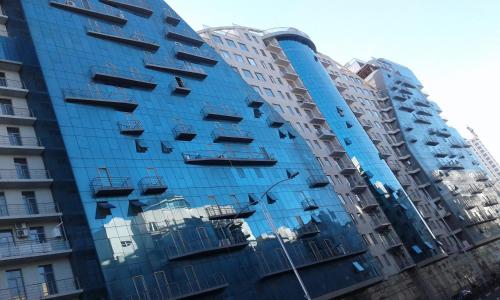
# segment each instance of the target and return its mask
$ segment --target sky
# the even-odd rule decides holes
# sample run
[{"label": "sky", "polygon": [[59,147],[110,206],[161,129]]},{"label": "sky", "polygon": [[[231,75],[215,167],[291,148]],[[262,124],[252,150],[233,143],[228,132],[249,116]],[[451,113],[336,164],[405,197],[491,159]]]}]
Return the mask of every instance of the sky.
[{"label": "sky", "polygon": [[365,61],[373,57],[382,57],[409,67],[421,81],[430,100],[436,101],[443,110],[442,116],[448,119],[450,125],[456,128],[466,137],[470,136],[466,126],[473,128],[496,159],[500,161],[500,100],[498,71],[500,74],[500,0],[424,0],[412,1],[390,0],[254,0],[250,1],[234,0],[166,0],[196,31],[206,26],[239,25],[263,29],[278,27],[295,27],[307,33],[315,43],[319,51],[328,55],[343,65],[354,57]]}]

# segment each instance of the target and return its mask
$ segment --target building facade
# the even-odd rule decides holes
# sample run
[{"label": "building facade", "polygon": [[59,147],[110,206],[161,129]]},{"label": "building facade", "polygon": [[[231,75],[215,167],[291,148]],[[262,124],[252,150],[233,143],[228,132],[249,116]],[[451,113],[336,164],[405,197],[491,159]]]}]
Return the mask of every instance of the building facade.
[{"label": "building facade", "polygon": [[468,131],[469,130],[473,136],[470,140],[469,138],[468,141],[471,145],[476,155],[480,161],[483,167],[487,170],[491,177],[497,180],[500,180],[500,165],[488,150],[483,143],[477,134],[472,128],[468,127]]}]

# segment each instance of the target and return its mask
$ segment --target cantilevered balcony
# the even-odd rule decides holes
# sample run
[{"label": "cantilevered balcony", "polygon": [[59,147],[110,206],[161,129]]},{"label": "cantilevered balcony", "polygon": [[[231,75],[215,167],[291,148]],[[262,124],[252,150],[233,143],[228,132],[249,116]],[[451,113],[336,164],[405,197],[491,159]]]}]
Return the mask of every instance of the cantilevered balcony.
[{"label": "cantilevered balcony", "polygon": [[439,136],[447,138],[451,136],[451,133],[449,132],[445,129],[438,129],[437,131],[436,129],[436,134]]},{"label": "cantilevered balcony", "polygon": [[293,93],[304,95],[308,92],[307,88],[301,83],[295,82],[290,86],[292,90]]},{"label": "cantilevered balcony", "polygon": [[329,184],[329,181],[327,176],[325,175],[312,175],[307,178],[307,182],[310,188],[314,188],[323,187]]},{"label": "cantilevered balcony", "polygon": [[375,216],[375,215],[371,217],[373,229],[374,228],[377,232],[384,232],[389,229],[391,224],[390,223],[387,219],[381,216]]},{"label": "cantilevered balcony", "polygon": [[368,133],[369,136],[374,144],[376,144],[376,145],[382,142],[382,141],[379,137],[374,134],[370,132],[371,133]]},{"label": "cantilevered balcony", "polygon": [[216,143],[224,142],[243,143],[247,144],[253,142],[254,138],[250,131],[243,130],[236,128],[226,128],[218,127],[220,128],[215,128],[212,132],[213,141]]},{"label": "cantilevered balcony", "polygon": [[199,79],[203,79],[207,77],[207,73],[205,72],[203,68],[186,61],[180,60],[175,59],[167,57],[161,57],[149,55],[144,58],[144,64],[146,68],[158,71],[169,73],[176,75],[187,76]]},{"label": "cantilevered balcony", "polygon": [[172,9],[170,8],[166,8],[163,12],[163,18],[166,23],[172,25],[172,26],[176,26],[180,23],[181,19],[179,15]]},{"label": "cantilevered balcony", "polygon": [[268,50],[275,52],[280,52],[281,50],[281,48],[278,42],[274,39],[267,39],[266,42],[266,46]]},{"label": "cantilevered balcony", "polygon": [[461,148],[463,147],[463,143],[460,141],[454,138],[450,138],[449,140],[448,138],[448,142],[451,148]]},{"label": "cantilevered balcony", "polygon": [[121,11],[118,10],[105,5],[97,5],[89,1],[82,2],[82,1],[55,0],[50,0],[49,2],[51,6],[59,8],[98,19],[122,25],[126,23],[127,20]]},{"label": "cantilevered balcony", "polygon": [[119,129],[121,134],[139,136],[137,135],[141,135],[144,131],[142,124],[139,120],[126,120],[124,121],[119,121],[118,124]]},{"label": "cantilevered balcony", "polygon": [[247,218],[253,215],[256,211],[251,206],[238,204],[234,204],[222,205],[215,205],[209,206],[205,208],[209,220],[218,220]]},{"label": "cantilevered balcony", "polygon": [[413,175],[419,173],[421,170],[419,166],[417,164],[413,163],[411,164],[406,164],[406,170],[408,174]]},{"label": "cantilevered balcony", "polygon": [[373,126],[371,122],[372,121],[361,119],[360,118],[360,122],[362,126],[365,130],[369,130],[373,128]]},{"label": "cantilevered balcony", "polygon": [[402,103],[399,107],[400,110],[408,112],[413,112],[415,109],[411,104],[407,103]]},{"label": "cantilevered balcony", "polygon": [[84,290],[79,287],[78,282],[75,278],[53,280],[32,284],[24,285],[18,289],[7,288],[5,289],[0,289],[0,299],[25,299],[29,300],[34,299],[78,299],[78,295],[82,294]]},{"label": "cantilevered balcony", "polygon": [[416,99],[415,99],[413,103],[415,104],[413,105],[424,107],[431,107],[431,105],[429,101],[425,99],[422,99],[418,98]]},{"label": "cantilevered balcony", "polygon": [[0,136],[0,154],[25,155],[38,155],[42,153],[44,149],[38,137],[28,137],[15,134],[6,136]]},{"label": "cantilevered balcony", "polygon": [[416,123],[428,124],[432,124],[431,120],[424,116],[413,113],[413,121]]},{"label": "cantilevered balcony", "polygon": [[446,160],[448,161],[444,161],[440,162],[440,169],[445,170],[452,170],[463,169],[464,167],[462,163],[460,161],[456,160]]},{"label": "cantilevered balcony", "polygon": [[314,199],[310,198],[307,198],[301,201],[301,205],[304,211],[311,211],[315,210],[319,208],[318,204],[316,203]]},{"label": "cantilevered balcony", "polygon": [[[181,281],[169,282],[166,290],[163,290],[161,299],[169,300],[192,299],[200,299],[202,298],[211,299],[210,296],[215,293],[220,292],[229,286],[229,284],[222,273],[215,273],[208,276],[196,277],[196,282],[193,282],[192,278]],[[138,299],[137,293],[125,299]],[[149,297],[145,299],[154,299]]]},{"label": "cantilevered balcony", "polygon": [[20,204],[0,204],[0,225],[11,223],[15,223],[32,221],[41,221],[58,220],[62,215],[56,205],[52,201],[47,203],[38,203],[28,204],[24,203]]},{"label": "cantilevered balcony", "polygon": [[93,192],[94,196],[98,197],[115,196],[122,196],[129,195],[134,189],[130,177],[97,177],[92,180],[90,185]]},{"label": "cantilevered balcony", "polygon": [[0,104],[0,123],[4,124],[19,125],[32,125],[35,123],[36,119],[32,113],[30,109],[26,108],[15,107],[10,104]]},{"label": "cantilevered balcony", "polygon": [[393,98],[394,99],[400,101],[406,101],[409,97],[407,95],[400,93],[394,93]]},{"label": "cantilevered balcony", "polygon": [[417,109],[416,114],[427,116],[433,116],[432,112],[431,111],[431,110],[421,107]]},{"label": "cantilevered balcony", "polygon": [[443,158],[448,156],[448,153],[446,149],[440,148],[436,148],[431,151],[434,156],[435,157],[439,158]]},{"label": "cantilevered balcony", "polygon": [[333,140],[332,142],[332,146],[333,147],[329,148],[330,152],[330,156],[337,158],[343,157],[346,152],[344,148],[342,146],[337,140]]},{"label": "cantilevered balcony", "polygon": [[153,10],[149,7],[145,0],[99,0],[102,2],[109,5],[116,7],[121,8],[137,13],[147,16],[151,16],[153,14]]},{"label": "cantilevered balcony", "polygon": [[[356,117],[360,117],[364,115],[364,112],[362,108],[355,106],[351,106],[351,109],[353,113]],[[367,129],[366,127],[365,129]]]},{"label": "cantilevered balcony", "polygon": [[264,152],[246,152],[207,150],[202,150],[200,151],[184,152],[183,156],[185,164],[206,165],[215,165],[232,166],[236,165],[243,166],[267,166],[274,165],[278,162],[274,157]]},{"label": "cantilevered balcony", "polygon": [[[149,51],[155,51],[159,49],[160,45],[153,39],[146,36],[141,33],[129,33],[125,31],[120,27],[96,23],[91,23],[87,25],[87,34],[94,37],[115,42],[132,46]],[[100,0],[103,1],[108,1],[106,0]]]},{"label": "cantilevered balcony", "polygon": [[55,238],[45,239],[40,241],[28,239],[29,240],[16,240],[13,244],[13,242],[2,243],[0,246],[0,264],[18,264],[35,261],[43,259],[54,258],[68,256],[71,252],[69,244],[66,240]]},{"label": "cantilevered balcony", "polygon": [[303,108],[314,108],[316,107],[316,103],[313,101],[307,98],[303,98],[305,99],[299,100],[300,107]]},{"label": "cantilevered balcony", "polygon": [[205,120],[226,121],[235,122],[239,122],[244,119],[239,112],[235,109],[228,106],[205,105],[202,110],[202,115]]},{"label": "cantilevered balcony", "polygon": [[340,169],[340,173],[344,175],[347,175],[355,173],[357,170],[357,169],[354,165],[351,160],[345,157],[344,157],[337,160],[336,160],[338,164]]},{"label": "cantilevered balcony", "polygon": [[197,33],[190,28],[186,26],[187,27],[180,27],[168,25],[165,30],[165,37],[171,40],[188,44],[192,46],[199,47],[203,45],[204,43],[203,39],[200,38]]},{"label": "cantilevered balcony", "polygon": [[247,106],[253,108],[259,108],[264,104],[264,100],[263,100],[258,96],[253,95],[249,95],[246,99]]},{"label": "cantilevered balcony", "polygon": [[280,68],[280,73],[283,77],[287,79],[294,80],[298,79],[298,74],[293,70],[289,67],[284,67]]},{"label": "cantilevered balcony", "polygon": [[335,82],[336,84],[337,90],[340,92],[342,92],[348,89],[348,85],[346,83],[339,81]]},{"label": "cantilevered balcony", "polygon": [[139,184],[142,194],[147,195],[157,194],[161,194],[166,191],[168,187],[164,180],[162,176],[146,176],[148,177],[144,177],[140,180]]},{"label": "cantilevered balcony", "polygon": [[136,101],[124,93],[117,93],[105,91],[82,90],[68,89],[63,91],[66,102],[99,106],[112,108],[120,111],[129,112],[133,112],[137,108],[138,104]]},{"label": "cantilevered balcony", "polygon": [[50,187],[53,181],[48,171],[44,169],[30,169],[22,167],[17,168],[19,169],[0,169],[0,188],[35,188]]},{"label": "cantilevered balcony", "polygon": [[367,185],[365,181],[360,178],[360,176],[356,175],[352,176],[348,176],[346,177],[348,181],[351,188],[351,191],[356,194],[358,194],[362,193],[367,189]]},{"label": "cantilevered balcony", "polygon": [[119,69],[114,67],[108,66],[93,66],[91,69],[92,77],[94,80],[105,84],[113,85],[128,88],[141,88],[145,89],[150,90],[154,89],[157,85],[154,81],[153,77],[149,75],[137,73],[137,72],[133,70]]},{"label": "cantilevered balcony", "polygon": [[367,212],[374,211],[379,205],[377,201],[372,197],[370,196],[363,195],[363,197],[362,198],[360,194],[359,200],[358,198],[357,204],[363,211]]},{"label": "cantilevered balcony", "polygon": [[398,251],[402,246],[402,242],[391,232],[391,233],[383,235],[383,243],[387,250],[392,252],[394,251]]},{"label": "cantilevered balcony", "polygon": [[483,197],[484,203],[483,201],[483,205],[487,207],[489,206],[493,206],[498,204],[498,197],[497,197],[494,195],[487,195]]},{"label": "cantilevered balcony", "polygon": [[320,125],[325,123],[326,121],[326,120],[323,116],[318,113],[312,113],[308,115],[309,117],[309,122],[313,124],[320,124]]},{"label": "cantilevered balcony", "polygon": [[172,240],[169,246],[166,250],[169,260],[174,260],[189,259],[194,257],[211,255],[212,254],[225,253],[242,249],[248,246],[249,242],[241,234],[241,237],[234,234],[226,233],[224,239],[218,240],[214,238],[195,238],[186,240],[185,238],[181,238],[179,234],[173,230],[167,240]]},{"label": "cantilevered balcony", "polygon": [[273,55],[274,61],[275,63],[282,66],[288,66],[290,64],[290,60],[289,62],[288,58],[281,54],[275,54]]},{"label": "cantilevered balcony", "polygon": [[480,171],[475,173],[474,172],[473,177],[474,179],[479,182],[484,182],[489,180],[487,173],[483,171]]},{"label": "cantilevered balcony", "polygon": [[0,78],[0,96],[25,98],[29,91],[25,88],[23,81],[17,80],[4,78]]},{"label": "cantilevered balcony", "polygon": [[276,127],[274,128],[280,127],[286,123],[284,122],[286,122],[284,118],[276,112],[272,112],[268,117],[266,121],[267,121],[267,124],[271,127]]},{"label": "cantilevered balcony", "polygon": [[481,185],[477,184],[470,184],[468,190],[469,193],[474,195],[482,193],[484,189]]},{"label": "cantilevered balcony", "polygon": [[317,225],[313,222],[309,222],[309,223],[298,226],[295,230],[297,237],[297,239],[301,239],[308,238],[312,237],[320,233],[320,230]]},{"label": "cantilevered balcony", "polygon": [[335,139],[335,135],[333,132],[333,131],[325,129],[319,129],[315,131],[319,139],[324,140],[331,140]]},{"label": "cantilevered balcony", "polygon": [[197,135],[193,127],[193,126],[185,124],[177,124],[173,129],[173,134],[176,140],[186,141],[190,141],[194,139]]},{"label": "cantilevered balcony", "polygon": [[410,180],[406,177],[400,177],[399,180],[400,184],[404,187],[408,187],[412,185],[411,184]]},{"label": "cantilevered balcony", "polygon": [[209,48],[205,49],[200,48],[192,46],[189,46],[181,44],[175,44],[174,47],[175,56],[179,59],[188,61],[196,63],[200,63],[209,65],[213,65],[217,64],[218,60],[216,56]]},{"label": "cantilevered balcony", "polygon": [[435,138],[430,136],[425,139],[425,144],[431,146],[435,146],[439,144],[439,141]]}]

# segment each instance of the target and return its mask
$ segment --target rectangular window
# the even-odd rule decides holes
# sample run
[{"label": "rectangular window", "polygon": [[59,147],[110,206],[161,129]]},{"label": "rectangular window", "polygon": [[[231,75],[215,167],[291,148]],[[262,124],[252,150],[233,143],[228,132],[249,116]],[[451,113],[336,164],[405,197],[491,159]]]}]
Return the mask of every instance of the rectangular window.
[{"label": "rectangular window", "polygon": [[21,269],[16,269],[14,270],[8,270],[7,269],[5,278],[6,277],[8,289],[9,299],[27,299],[26,294],[25,288],[24,281]]},{"label": "rectangular window", "polygon": [[41,291],[43,296],[45,297],[49,295],[54,295],[58,293],[55,277],[52,265],[50,264],[46,264],[48,265],[44,265],[38,266],[38,268],[41,284]]}]

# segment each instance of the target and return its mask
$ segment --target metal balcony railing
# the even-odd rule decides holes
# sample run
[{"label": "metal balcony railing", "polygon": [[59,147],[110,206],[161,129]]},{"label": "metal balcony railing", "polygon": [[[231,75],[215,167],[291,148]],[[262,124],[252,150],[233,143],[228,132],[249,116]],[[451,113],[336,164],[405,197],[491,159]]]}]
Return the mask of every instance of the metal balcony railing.
[{"label": "metal balcony railing", "polygon": [[227,128],[217,127],[212,132],[212,136],[215,142],[230,142],[249,143],[253,141],[254,137],[250,131],[243,130],[236,128]]},{"label": "metal balcony railing", "polygon": [[203,45],[204,41],[199,37],[197,33],[190,28],[186,26],[186,27],[175,26],[168,24],[165,29],[165,36],[171,40],[183,42],[193,46],[199,47]]},{"label": "metal balcony railing", "polygon": [[101,91],[89,89],[84,90],[74,89],[65,89],[63,92],[65,98],[67,102],[81,103],[85,104],[85,103],[103,106],[112,107],[118,110],[129,112],[134,111],[138,104],[135,100],[130,97],[125,93],[121,93],[108,91]]},{"label": "metal balcony railing", "polygon": [[154,81],[154,77],[147,74],[140,73],[133,70],[122,69],[112,66],[91,66],[91,72],[94,80],[105,82],[105,83],[128,87],[129,86],[135,86],[150,89],[154,89],[157,85]]},{"label": "metal balcony railing", "polygon": [[7,259],[11,259],[19,257],[47,254],[71,249],[67,240],[51,238],[53,239],[44,239],[43,241],[27,240],[18,240],[14,243],[2,243],[0,246],[0,261]]},{"label": "metal balcony railing", "polygon": [[165,21],[167,23],[173,26],[177,26],[180,23],[181,19],[180,17],[173,9],[169,8],[165,8],[163,12],[163,18]]},{"label": "metal balcony railing", "polygon": [[11,146],[15,146],[34,147],[42,147],[42,145],[40,139],[36,137],[27,137],[15,134],[7,136],[0,136],[0,147]]},{"label": "metal balcony railing", "polygon": [[185,237],[181,237],[181,232],[172,231],[167,240],[169,241],[166,252],[170,260],[176,260],[190,258],[196,256],[211,254],[222,252],[233,251],[246,247],[249,242],[245,239],[243,235],[239,236],[240,235],[225,233],[224,239],[212,238],[196,238],[188,239]]},{"label": "metal balcony railing", "polygon": [[27,216],[25,215],[35,216],[47,214],[55,214],[59,213],[59,210],[55,203],[40,203],[28,204],[22,203],[24,204],[0,204],[0,217],[6,217]]},{"label": "metal balcony railing", "polygon": [[49,0],[49,2],[52,6],[78,13],[111,22],[119,24],[125,24],[127,20],[122,12],[118,10],[108,6],[104,5],[96,5],[95,3],[88,1],[81,1],[55,0]]},{"label": "metal balcony railing", "polygon": [[0,104],[0,115],[5,116],[11,116],[28,118],[33,117],[32,111],[30,109],[26,108],[13,107],[11,104]]},{"label": "metal balcony railing", "polygon": [[207,105],[202,108],[202,113],[205,119],[216,120],[232,121],[237,122],[241,121],[243,118],[239,112],[235,109],[228,106]]},{"label": "metal balcony railing", "polygon": [[0,88],[4,88],[21,89],[25,89],[25,85],[24,85],[23,81],[19,80],[4,78],[5,77],[0,77]]},{"label": "metal balcony railing", "polygon": [[16,169],[0,169],[0,180],[47,180],[51,178],[49,171],[44,169],[35,169],[21,168]]},{"label": "metal balcony railing", "polygon": [[144,129],[141,122],[138,120],[126,120],[124,121],[119,121],[118,124],[119,129],[121,133],[128,134],[140,134],[144,132]]},{"label": "metal balcony railing", "polygon": [[312,175],[307,178],[307,182],[310,188],[311,187],[312,188],[323,187],[329,184],[328,176],[320,174],[322,175]]},{"label": "metal balcony railing", "polygon": [[206,207],[205,209],[207,213],[209,220],[233,219],[236,218],[247,218],[254,214],[255,210],[250,206],[246,205],[242,205],[238,203],[223,205],[215,205]]},{"label": "metal balcony railing", "polygon": [[180,140],[189,141],[193,139],[197,135],[192,125],[184,124],[178,124],[173,128],[173,132],[175,139]]},{"label": "metal balcony railing", "polygon": [[312,222],[308,222],[310,223],[304,224],[296,228],[296,234],[298,239],[307,238],[314,236],[320,233],[320,230],[316,224]]},{"label": "metal balcony railing", "polygon": [[154,51],[160,48],[158,43],[154,39],[147,36],[140,32],[129,33],[124,31],[121,27],[115,26],[110,26],[94,22],[92,22],[86,25],[87,34],[92,36],[117,42],[127,44],[148,50]]},{"label": "metal balcony railing", "polygon": [[304,211],[310,211],[315,210],[319,208],[318,204],[316,203],[314,199],[310,198],[307,198],[301,201],[301,205]]},{"label": "metal balcony railing", "polygon": [[160,57],[150,54],[145,57],[144,60],[145,67],[151,69],[159,71],[168,72],[174,74],[183,75],[203,79],[207,77],[205,70],[201,67],[194,64],[190,62],[173,58],[167,57]]},{"label": "metal balcony railing", "polygon": [[128,195],[134,190],[130,177],[95,177],[91,182],[91,187],[94,194],[96,196]]},{"label": "metal balcony railing", "polygon": [[371,221],[372,219],[372,225],[374,228],[376,230],[380,232],[385,230],[389,228],[390,226],[390,222],[386,219],[382,217],[378,216],[372,216]]},{"label": "metal balcony railing", "polygon": [[151,8],[146,2],[146,0],[100,0],[101,2],[114,6],[119,7],[148,16],[152,15],[153,12]]},{"label": "metal balcony railing", "polygon": [[195,46],[190,46],[178,43],[174,45],[174,52],[176,57],[180,59],[191,61],[197,63],[204,63],[209,65],[213,65],[217,64],[218,60],[217,55],[209,49],[199,48]]},{"label": "metal balcony railing", "polygon": [[22,284],[15,287],[0,289],[0,299],[13,300],[49,299],[57,298],[58,295],[63,295],[67,296],[74,295],[81,293],[82,291],[79,286],[78,281],[74,278],[65,278],[67,279],[51,280],[35,284],[25,285]]},{"label": "metal balcony railing", "polygon": [[264,152],[246,152],[232,151],[203,150],[199,151],[184,152],[183,156],[185,163],[190,164],[213,165],[273,165],[277,163],[277,160],[269,154]]},{"label": "metal balcony railing", "polygon": [[168,189],[168,187],[163,178],[164,177],[158,176],[147,176],[149,177],[145,177],[140,180],[139,185],[143,194],[148,194],[146,195],[155,194],[160,194],[164,192]]}]

